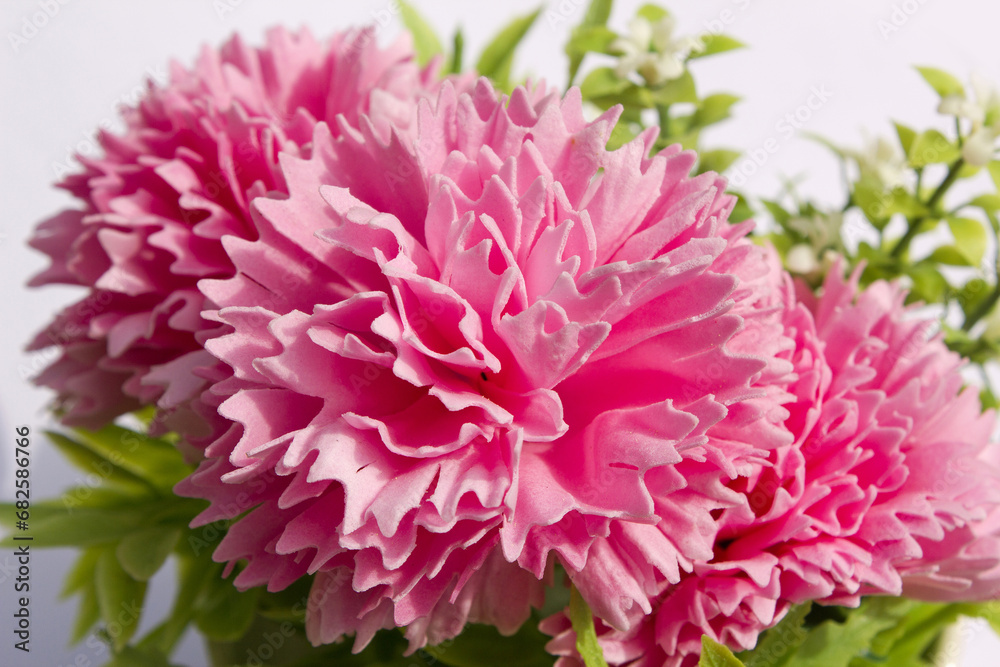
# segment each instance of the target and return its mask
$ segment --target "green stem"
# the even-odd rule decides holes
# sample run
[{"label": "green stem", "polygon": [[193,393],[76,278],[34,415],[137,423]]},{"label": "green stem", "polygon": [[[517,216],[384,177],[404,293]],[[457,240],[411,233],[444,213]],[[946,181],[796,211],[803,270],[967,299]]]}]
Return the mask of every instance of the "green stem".
[{"label": "green stem", "polygon": [[[940,201],[944,195],[957,178],[960,170],[964,165],[964,159],[960,158],[950,166],[946,175],[926,203],[927,208],[932,211]],[[923,215],[909,221],[908,229],[890,253],[892,257],[898,258],[917,234],[922,223],[931,217],[930,215]]]},{"label": "green stem", "polygon": [[592,613],[588,605],[576,588],[572,585],[570,593],[570,615],[573,629],[576,634],[576,648],[587,667],[608,667],[601,648],[598,642]]},{"label": "green stem", "polygon": [[658,123],[660,127],[660,137],[661,141],[667,141],[671,134],[671,120],[669,112],[670,105],[657,105]]}]

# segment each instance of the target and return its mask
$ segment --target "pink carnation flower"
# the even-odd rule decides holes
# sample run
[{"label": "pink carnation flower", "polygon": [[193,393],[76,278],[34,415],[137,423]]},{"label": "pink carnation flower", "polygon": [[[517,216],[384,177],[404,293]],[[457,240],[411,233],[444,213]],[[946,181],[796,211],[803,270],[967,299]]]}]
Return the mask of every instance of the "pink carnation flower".
[{"label": "pink carnation flower", "polygon": [[[414,131],[383,135],[363,118],[357,129],[317,127],[310,159],[281,156],[290,197],[255,199],[258,240],[224,239],[238,272],[233,279],[199,284],[219,309],[213,316],[233,331],[206,344],[209,350],[233,369],[233,377],[213,387],[234,427],[206,449],[206,461],[177,491],[213,501],[198,522],[230,518],[256,507],[233,525],[214,555],[219,561],[247,561],[235,582],[275,590],[316,572],[307,628],[314,643],[332,642],[354,632],[360,649],[380,627],[407,626],[412,648],[454,637],[467,621],[490,623],[510,633],[539,605],[553,553],[572,572],[583,570],[593,541],[620,529],[642,554],[673,544],[660,560],[665,569],[710,552],[714,537],[712,514],[740,499],[722,484],[788,438],[772,425],[758,425],[779,399],[757,384],[775,369],[772,346],[782,347],[780,322],[772,342],[746,317],[768,275],[758,249],[742,238],[749,226],[732,227],[725,221],[734,201],[716,174],[688,177],[696,157],[675,147],[649,158],[652,131],[612,153],[605,149],[617,112],[585,123],[577,89],[563,98],[521,88],[501,99],[483,78],[471,94],[459,94],[447,83],[435,103],[421,102]],[[674,517],[686,513],[708,534],[651,535],[667,491]],[[717,474],[686,479],[686,462],[702,463]],[[618,591],[591,590],[609,610],[618,604]]]},{"label": "pink carnation flower", "polygon": [[[789,284],[785,287],[784,331],[796,343],[788,358],[796,369],[788,388],[795,396],[785,423],[795,440],[772,451],[767,464],[727,484],[745,500],[721,514],[712,558],[697,562],[677,585],[664,586],[655,602],[656,612],[622,631],[601,623],[602,643],[611,664],[688,666],[696,664],[703,633],[737,650],[753,648],[760,632],[778,621],[791,605],[811,600],[854,606],[863,594],[903,595],[935,601],[992,599],[1000,595],[1000,474],[997,448],[988,445],[995,424],[992,412],[982,414],[975,388],[962,388],[959,358],[931,333],[934,323],[908,314],[902,289],[879,281],[859,293],[856,274],[845,282],[840,264],[832,270],[818,299],[806,290],[797,299]],[[545,620],[544,629],[555,636],[549,650],[569,657],[575,654],[569,621],[562,615]],[[578,664],[571,657],[560,664]]]},{"label": "pink carnation flower", "polygon": [[127,129],[121,137],[104,132],[98,137],[106,155],[95,159],[78,157],[85,168],[60,184],[83,202],[83,208],[64,211],[40,224],[31,245],[51,256],[52,266],[32,280],[31,285],[59,283],[87,287],[88,295],[62,312],[32,343],[32,350],[58,345],[63,354],[36,379],[58,392],[57,405],[66,424],[97,429],[119,415],[155,403],[170,428],[189,436],[206,435],[202,418],[218,422],[213,405],[200,410],[196,400],[209,378],[218,378],[217,362],[203,351],[204,341],[223,330],[200,314],[210,305],[196,287],[199,279],[231,276],[234,267],[220,240],[225,236],[252,238],[256,235],[247,206],[254,196],[287,189],[277,161],[278,153],[304,151],[317,121],[333,121],[339,116],[354,124],[362,113],[380,127],[407,124],[415,97],[437,86],[433,69],[419,70],[405,38],[384,51],[375,44],[373,29],[338,34],[320,44],[305,30],[295,34],[274,28],[262,49],[252,49],[235,36],[218,51],[206,48],[192,70],[173,64],[169,86],[151,86],[136,108],[123,109]]}]

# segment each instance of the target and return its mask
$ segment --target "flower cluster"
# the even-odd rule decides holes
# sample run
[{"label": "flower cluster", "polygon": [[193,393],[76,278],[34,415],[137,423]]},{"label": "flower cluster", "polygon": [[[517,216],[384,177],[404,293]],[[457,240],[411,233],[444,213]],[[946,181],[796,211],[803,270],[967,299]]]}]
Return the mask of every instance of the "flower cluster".
[{"label": "flower cluster", "polygon": [[[454,637],[471,621],[513,633],[543,601],[558,562],[597,616],[599,639],[610,664],[693,665],[705,634],[734,648],[746,648],[800,601],[855,605],[862,595],[887,594],[939,600],[1000,596],[1000,460],[988,441],[994,422],[959,375],[960,359],[903,306],[904,291],[884,282],[863,289],[835,263],[818,298],[783,271],[777,253],[746,238],[752,225],[728,223],[735,200],[717,174],[691,175],[697,156],[674,145],[653,155],[655,129],[614,150],[606,149],[620,109],[587,122],[577,88],[561,96],[540,84],[500,95],[485,78],[441,78],[434,65],[421,70],[405,42],[380,50],[368,30],[340,34],[321,44],[306,33],[272,32],[262,50],[231,40],[127,110],[124,136],[101,135],[105,153],[63,184],[85,204],[42,223],[33,243],[54,261],[34,283],[70,283],[90,290],[41,334],[34,346],[59,345],[64,355],[38,379],[56,390],[65,423],[97,427],[142,406],[156,406],[160,428],[179,432],[199,466],[175,491],[211,502],[195,523],[233,520],[214,557],[239,570],[236,585],[276,591],[313,576],[308,635],[318,645],[354,635],[358,651],[382,628],[406,627],[411,650]],[[638,33],[629,58],[650,47],[679,59],[694,47],[669,40],[672,23]],[[575,634],[566,614],[544,620],[550,651],[575,664]],[[645,78],[671,79],[676,69],[642,55]]]}]

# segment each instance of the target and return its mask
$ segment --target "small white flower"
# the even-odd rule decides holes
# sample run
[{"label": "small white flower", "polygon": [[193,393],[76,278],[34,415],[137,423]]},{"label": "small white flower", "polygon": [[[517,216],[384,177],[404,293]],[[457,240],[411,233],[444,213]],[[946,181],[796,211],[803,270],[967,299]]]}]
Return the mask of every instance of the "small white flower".
[{"label": "small white flower", "polygon": [[675,22],[672,17],[666,16],[654,24],[642,17],[637,17],[630,23],[628,36],[618,38],[612,42],[611,48],[621,54],[615,71],[619,77],[626,78],[633,72],[638,72],[650,86],[655,86],[680,77],[684,72],[685,67],[684,62],[690,54],[704,49],[704,45],[696,36],[674,37]]},{"label": "small white flower", "polygon": [[862,178],[872,178],[882,185],[883,189],[889,190],[905,184],[908,171],[906,159],[896,144],[880,137],[873,141],[869,139],[865,148],[860,151],[848,151],[847,154],[854,158],[858,165]]},{"label": "small white flower", "polygon": [[940,113],[971,121],[971,130],[963,145],[963,160],[974,166],[985,166],[993,157],[997,138],[1000,137],[1000,95],[997,90],[981,77],[974,74],[971,78],[971,85],[974,95],[974,100],[963,95],[950,95],[943,98],[937,109]]},{"label": "small white flower", "polygon": [[787,222],[789,228],[806,238],[813,249],[818,252],[829,248],[838,249],[842,247],[840,232],[843,222],[843,214],[839,212],[833,212],[826,214],[816,214],[810,217],[794,217]]},{"label": "small white flower", "polygon": [[814,249],[808,244],[802,243],[794,246],[787,252],[785,264],[787,268],[790,272],[802,275],[807,275],[819,268],[819,263]]}]

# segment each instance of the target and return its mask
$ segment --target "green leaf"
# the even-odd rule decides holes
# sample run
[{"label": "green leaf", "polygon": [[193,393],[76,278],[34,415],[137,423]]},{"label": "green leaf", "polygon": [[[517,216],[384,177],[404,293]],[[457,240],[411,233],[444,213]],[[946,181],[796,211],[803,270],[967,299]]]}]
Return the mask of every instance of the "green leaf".
[{"label": "green leaf", "polygon": [[995,187],[1000,191],[1000,161],[995,160],[990,162],[987,166],[990,175]]},{"label": "green leaf", "polygon": [[664,8],[655,4],[646,4],[641,6],[637,12],[637,16],[641,17],[653,24],[655,24],[669,16],[669,12]]},{"label": "green leaf", "polygon": [[918,65],[917,70],[928,84],[937,92],[939,96],[944,97],[951,95],[964,95],[964,86],[956,77],[940,69],[929,67],[919,67]]},{"label": "green leaf", "polygon": [[262,589],[254,588],[241,592],[228,580],[219,578],[212,581],[205,590],[205,598],[195,617],[196,625],[201,632],[211,639],[218,641],[234,641],[242,637],[254,619],[258,596]]},{"label": "green leaf", "polygon": [[741,153],[737,151],[722,149],[702,151],[699,155],[699,160],[698,173],[703,173],[707,171],[711,171],[722,174],[734,162],[740,157]]},{"label": "green leaf", "polygon": [[916,136],[916,131],[898,122],[894,122],[894,124],[901,147],[903,151],[904,155],[908,155],[911,147]]},{"label": "green leaf", "polygon": [[591,0],[581,24],[574,29],[570,41],[567,45],[566,52],[570,59],[569,72],[569,82],[571,86],[574,82],[585,53],[575,50],[570,46],[578,33],[590,28],[605,27],[612,11],[613,0]]},{"label": "green leaf", "polygon": [[[1000,635],[1000,600],[993,600],[988,602],[978,603],[965,603],[957,605],[959,609],[960,614],[972,618],[983,618],[989,623],[994,632]],[[993,402],[997,401],[994,397]]]},{"label": "green leaf", "polygon": [[931,664],[924,660],[925,654],[941,636],[957,619],[959,614],[957,605],[932,604],[909,601],[899,608],[906,612],[895,625],[880,632],[873,640],[869,652],[871,656],[860,656],[851,662],[851,667],[906,666]]},{"label": "green leaf", "polygon": [[1000,210],[1000,193],[991,193],[978,196],[971,200],[967,205],[981,208],[985,211],[990,211],[995,212]]},{"label": "green leaf", "polygon": [[146,584],[133,579],[121,566],[112,550],[108,549],[101,553],[95,569],[95,581],[98,605],[103,622],[116,650],[121,650],[137,630],[145,596]]},{"label": "green leaf", "polygon": [[74,594],[82,591],[93,581],[95,569],[102,549],[98,548],[84,549],[65,578],[60,597],[65,599]]},{"label": "green leaf", "polygon": [[573,33],[566,47],[566,53],[572,57],[577,56],[581,57],[588,52],[607,53],[613,40],[617,38],[617,33],[603,25],[578,27]]},{"label": "green leaf", "polygon": [[121,565],[130,576],[139,581],[147,581],[160,569],[175,546],[181,534],[181,530],[176,528],[155,527],[133,533],[123,538],[116,548],[116,555]]},{"label": "green leaf", "polygon": [[740,101],[740,97],[734,95],[723,93],[708,95],[700,102],[692,120],[692,127],[704,127],[722,121],[730,116],[730,110],[733,105]]},{"label": "green leaf", "polygon": [[665,84],[651,91],[654,102],[658,105],[668,105],[686,102],[695,103],[699,102],[693,77],[689,71],[685,70],[683,74],[679,77],[666,82]]},{"label": "green leaf", "polygon": [[601,648],[598,642],[592,613],[586,602],[574,586],[571,590],[570,605],[570,615],[573,629],[576,634],[576,648],[587,667],[608,667]]},{"label": "green leaf", "polygon": [[83,640],[91,629],[99,620],[101,616],[95,584],[91,579],[79,591],[79,605],[70,638],[70,645],[75,644]]},{"label": "green leaf", "polygon": [[954,143],[950,141],[939,131],[931,129],[919,134],[914,140],[907,155],[910,166],[918,168],[931,164],[946,163],[951,163],[961,157],[961,150]]},{"label": "green leaf", "polygon": [[791,218],[791,214],[787,211],[776,201],[760,199],[760,201],[778,224],[784,227]]},{"label": "green leaf", "polygon": [[927,257],[927,261],[939,264],[943,264],[953,266],[974,266],[964,254],[954,245],[939,246]]},{"label": "green leaf", "polygon": [[485,48],[476,65],[476,69],[481,75],[486,76],[494,80],[499,88],[506,90],[509,85],[510,74],[515,50],[541,12],[541,7],[533,12],[516,18],[505,27],[501,31]]},{"label": "green leaf", "polygon": [[36,542],[47,547],[74,546],[88,546],[117,541],[148,523],[148,509],[137,508],[96,509],[80,509],[51,516],[32,522],[32,532]]},{"label": "green leaf", "polygon": [[210,561],[207,557],[199,559],[181,553],[177,557],[178,587],[170,614],[156,629],[148,634],[140,643],[140,647],[155,647],[164,652],[169,653],[180,639],[197,611],[196,602],[204,589],[221,577],[222,565]]},{"label": "green leaf", "polygon": [[906,274],[910,276],[913,281],[913,286],[907,299],[908,303],[919,301],[929,304],[943,302],[950,286],[934,264],[925,260],[906,268]]},{"label": "green leaf", "polygon": [[698,663],[698,667],[744,667],[744,663],[739,660],[728,648],[716,642],[706,635],[702,635],[702,650],[700,659]]},{"label": "green leaf", "polygon": [[399,0],[398,4],[402,20],[406,28],[413,36],[414,49],[419,63],[424,66],[435,56],[443,52],[443,48],[434,30],[413,6],[403,0]]},{"label": "green leaf", "polygon": [[59,433],[50,431],[45,433],[52,443],[68,461],[100,483],[115,486],[128,493],[141,494],[148,489],[147,483],[141,478],[133,474],[120,466],[112,463],[110,458],[99,455],[87,447]]},{"label": "green leaf", "polygon": [[592,0],[587,9],[582,25],[589,26],[602,25],[606,25],[610,17],[613,5],[613,0]]},{"label": "green leaf", "polygon": [[704,48],[700,51],[694,52],[688,57],[692,60],[742,48],[745,48],[745,44],[729,36],[721,34],[708,34],[701,37]]},{"label": "green leaf", "polygon": [[855,657],[865,653],[878,633],[894,626],[905,612],[907,601],[896,598],[869,598],[864,600],[857,611],[850,611],[845,621],[841,623],[831,620],[824,621],[811,630],[800,646],[793,663],[795,667],[847,667]]},{"label": "green leaf", "polygon": [[630,128],[628,123],[620,119],[613,129],[607,145],[607,150],[615,150],[625,144],[635,139],[635,135]]},{"label": "green leaf", "polygon": [[872,224],[879,230],[883,229],[888,222],[890,216],[888,209],[891,202],[891,195],[887,195],[881,183],[868,179],[860,179],[854,185],[851,197],[852,202],[857,205]]},{"label": "green leaf", "polygon": [[539,619],[534,614],[513,636],[507,637],[502,635],[492,626],[476,624],[467,625],[460,635],[438,646],[431,646],[424,649],[430,656],[451,667],[484,667],[488,665],[502,665],[506,667],[551,667],[554,658],[545,651],[545,644],[551,639],[537,629]]},{"label": "green leaf", "polygon": [[616,96],[632,84],[628,81],[617,76],[611,67],[601,67],[593,70],[589,73],[580,86],[581,94],[585,101],[607,96]]},{"label": "green leaf", "polygon": [[110,425],[97,431],[75,430],[76,442],[116,466],[146,481],[172,496],[172,486],[192,472],[192,467],[184,462],[183,456],[175,445],[158,438],[152,438],[140,433],[114,425]]},{"label": "green leaf", "polygon": [[955,245],[958,250],[968,261],[970,266],[978,266],[982,259],[986,249],[987,239],[987,233],[983,224],[974,219],[949,216],[946,221],[955,240]]},{"label": "green leaf", "polygon": [[778,624],[764,632],[759,639],[755,648],[744,652],[738,657],[744,661],[746,667],[785,667],[795,655],[799,646],[803,643],[808,634],[804,626],[805,619],[812,607],[811,603],[806,603],[792,608]]}]

